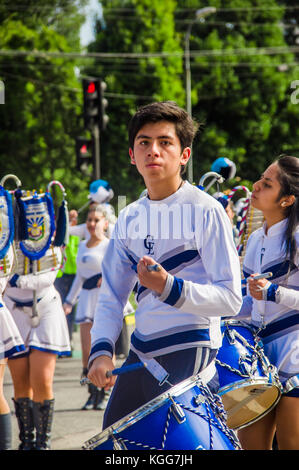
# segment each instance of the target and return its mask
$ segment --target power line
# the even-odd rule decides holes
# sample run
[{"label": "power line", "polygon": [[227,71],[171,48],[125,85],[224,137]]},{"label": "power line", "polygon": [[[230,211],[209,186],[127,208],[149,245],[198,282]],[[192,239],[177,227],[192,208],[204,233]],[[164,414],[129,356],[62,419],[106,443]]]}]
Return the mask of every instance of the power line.
[{"label": "power line", "polygon": [[[12,74],[8,72],[0,72],[0,76],[5,76],[17,79],[23,81],[29,81],[36,84],[54,88],[58,88],[63,90],[70,91],[77,93],[82,93],[82,89],[70,87],[64,85],[51,82],[47,82],[33,78],[29,77]],[[137,99],[150,100],[154,98],[152,96],[148,96],[133,94],[110,93],[105,93],[105,96],[110,98],[133,99]]]},{"label": "power line", "polygon": [[[142,59],[151,58],[184,57],[184,51],[160,52],[146,52],[142,53],[110,52],[96,52],[92,53],[88,52],[84,53],[76,52],[69,52],[39,51],[35,50],[31,51],[17,50],[0,50],[0,55],[5,56],[27,56],[43,58],[66,58],[73,59],[77,58],[81,59],[100,58],[102,59],[107,58]],[[299,51],[299,46],[279,46],[275,47],[264,47],[235,49],[223,49],[197,50],[191,50],[190,53],[191,57],[218,56],[224,56],[267,55],[298,53]]]},{"label": "power line", "polygon": [[[262,11],[267,10],[265,11],[274,10],[297,10],[299,9],[299,5],[292,6],[288,6],[280,5],[282,6],[277,6],[271,7],[267,6],[261,7],[256,7],[252,6],[248,7],[236,7],[226,8],[216,7],[217,11],[217,12],[236,11]],[[125,12],[136,11],[134,10],[136,9],[132,8],[109,7],[104,9],[105,12],[114,11]],[[176,13],[192,12],[196,12],[196,8],[177,8]],[[215,5],[205,5],[210,7]]]}]

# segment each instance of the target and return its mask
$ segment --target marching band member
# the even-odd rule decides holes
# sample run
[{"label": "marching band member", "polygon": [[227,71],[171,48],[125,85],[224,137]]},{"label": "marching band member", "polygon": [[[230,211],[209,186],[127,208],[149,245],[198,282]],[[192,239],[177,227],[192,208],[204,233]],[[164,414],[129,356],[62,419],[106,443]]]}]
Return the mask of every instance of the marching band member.
[{"label": "marching band member", "polygon": [[[108,246],[109,240],[105,235],[108,226],[108,222],[103,205],[96,204],[89,209],[86,222],[86,226],[89,234],[88,240],[80,241],[77,258],[77,272],[69,292],[63,305],[66,316],[70,313],[79,296],[76,313],[76,323],[80,325],[80,330],[82,354],[82,362],[83,368],[82,377],[87,377],[87,368],[90,349],[90,330],[92,326],[97,301],[102,280],[101,270],[102,260]],[[103,409],[105,395],[104,390],[100,391],[91,383],[89,387],[90,396],[82,409]]]},{"label": "marching band member", "polygon": [[[236,315],[241,305],[241,286],[239,262],[229,220],[220,204],[212,197],[182,179],[181,173],[190,158],[192,141],[196,132],[196,125],[187,113],[172,102],[152,103],[140,109],[132,119],[129,126],[130,158],[143,178],[147,188],[147,195],[131,204],[121,211],[102,264],[103,279],[91,334],[92,340],[88,377],[96,386],[108,389],[115,384],[104,417],[104,429],[169,388],[169,383],[175,384],[207,368],[213,362],[221,342],[220,317]],[[131,349],[124,365],[142,361],[148,366],[129,373],[130,377],[119,375],[115,383],[115,377],[106,373],[114,368],[113,358],[115,343],[122,327],[123,309],[136,282],[138,280],[136,327],[131,339]],[[163,386],[159,386],[160,378],[165,381]],[[166,235],[164,227],[170,229]]]},{"label": "marching band member", "polygon": [[[14,355],[8,362],[14,386],[14,404],[19,428],[20,450],[44,450],[49,449],[54,408],[53,382],[57,355],[70,355],[70,347],[68,330],[65,316],[59,294],[54,287],[54,283],[62,258],[62,253],[60,247],[51,247],[45,252],[44,258],[56,256],[58,261],[56,268],[39,273],[15,274],[10,278],[4,297],[6,303],[22,336],[25,346],[25,351]],[[25,257],[17,246],[19,263]],[[36,304],[35,301],[34,292],[36,292]]]},{"label": "marching band member", "polygon": [[[269,166],[257,182],[253,186],[251,201],[252,206],[262,211],[265,218],[264,226],[251,234],[248,241],[243,266],[244,274],[248,282],[248,294],[245,298],[240,314],[245,318],[249,315],[249,321],[258,329],[258,335],[262,338],[265,353],[272,364],[276,366],[283,389],[282,397],[274,409],[255,423],[240,430],[239,437],[243,448],[251,450],[271,450],[275,431],[279,449],[288,450],[298,450],[299,440],[299,294],[298,252],[299,240],[298,218],[299,214],[299,159],[291,156],[282,156]],[[254,275],[272,272],[270,280],[264,279],[254,280]]]},{"label": "marching band member", "polygon": [[[3,392],[3,383],[5,368],[8,358],[12,357],[14,354],[25,350],[24,344],[18,329],[14,321],[3,300],[3,293],[8,281],[9,275],[4,277],[0,276],[0,450],[10,450],[12,444],[11,415],[9,406]],[[13,250],[11,245],[6,256],[6,261],[12,268],[13,262]]]},{"label": "marching band member", "polygon": [[[108,239],[111,237],[116,220],[115,212],[113,206],[108,202],[114,197],[114,193],[110,185],[107,181],[101,179],[94,181],[90,184],[88,197],[89,201],[89,206],[101,204],[104,206],[106,217],[108,221],[108,225],[106,229]],[[77,225],[75,222],[69,228],[70,235],[74,235],[78,236],[82,239],[88,239],[90,235],[85,223]],[[78,213],[73,209],[70,213],[70,222],[78,217]]]}]

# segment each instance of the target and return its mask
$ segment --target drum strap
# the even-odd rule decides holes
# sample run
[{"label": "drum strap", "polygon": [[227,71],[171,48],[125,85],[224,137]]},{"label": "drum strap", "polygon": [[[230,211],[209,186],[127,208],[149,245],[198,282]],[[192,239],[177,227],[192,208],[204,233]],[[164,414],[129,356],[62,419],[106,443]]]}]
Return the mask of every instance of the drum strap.
[{"label": "drum strap", "polygon": [[206,385],[209,383],[216,373],[216,369],[215,360],[213,360],[208,366],[197,374],[198,377],[200,378],[204,385]]},{"label": "drum strap", "polygon": [[171,386],[174,386],[168,382],[169,373],[153,358],[152,359],[148,359],[144,356],[138,352],[138,354],[135,350],[135,352],[138,356],[141,362],[142,362],[146,363],[146,367],[149,372],[154,376],[159,383],[159,386],[161,386],[165,383],[167,383]]},{"label": "drum strap", "polygon": [[[149,360],[144,356],[139,353],[135,352],[138,356],[141,361],[142,362],[146,363],[146,367],[152,375],[156,378],[159,383],[159,386],[161,386],[165,383],[167,383],[171,386],[173,386],[168,380],[169,374],[154,358]],[[197,374],[205,386],[213,378],[216,372],[215,360],[213,360],[208,366]]]}]

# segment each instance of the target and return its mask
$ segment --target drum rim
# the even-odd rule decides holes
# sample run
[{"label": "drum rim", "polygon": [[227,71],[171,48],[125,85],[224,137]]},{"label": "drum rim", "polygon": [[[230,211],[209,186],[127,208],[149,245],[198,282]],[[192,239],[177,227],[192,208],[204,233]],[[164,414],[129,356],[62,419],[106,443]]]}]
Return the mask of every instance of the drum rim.
[{"label": "drum rim", "polygon": [[[275,388],[277,391],[277,395],[275,399],[271,405],[260,414],[253,418],[247,421],[246,422],[234,427],[230,427],[228,423],[228,418],[226,423],[229,428],[233,430],[238,430],[243,428],[256,422],[262,418],[274,408],[280,399],[282,394],[281,392],[281,388],[275,380],[271,385],[268,381],[266,384],[270,390],[270,388]],[[241,386],[232,389],[228,386],[222,387],[223,388],[216,393],[222,398],[225,394],[223,390],[229,388],[231,389],[227,391],[231,391],[236,390],[243,387],[241,384],[248,382],[248,385],[254,385],[258,382],[260,383],[266,380],[266,378],[260,378],[258,381],[254,382],[245,380],[233,383],[235,384],[237,383]]]},{"label": "drum rim", "polygon": [[122,418],[104,430],[88,440],[83,445],[83,449],[91,450],[99,444],[105,442],[112,436],[118,434],[142,419],[163,405],[165,401],[170,396],[175,397],[197,385],[205,387],[198,374],[190,377],[170,388],[166,391],[154,398],[131,413]]},{"label": "drum rim", "polygon": [[240,327],[244,327],[254,332],[254,331],[256,328],[255,326],[251,324],[241,320],[234,319],[231,319],[227,320],[221,320],[221,327],[229,325],[239,326]]},{"label": "drum rim", "polygon": [[257,385],[264,384],[268,386],[270,387],[268,388],[274,387],[278,389],[279,393],[281,393],[280,387],[278,383],[274,380],[271,384],[266,377],[260,377],[260,378],[252,380],[248,379],[246,379],[234,382],[228,385],[221,387],[217,392],[218,395],[221,396],[231,391],[238,390],[236,389],[243,388],[247,385]]}]

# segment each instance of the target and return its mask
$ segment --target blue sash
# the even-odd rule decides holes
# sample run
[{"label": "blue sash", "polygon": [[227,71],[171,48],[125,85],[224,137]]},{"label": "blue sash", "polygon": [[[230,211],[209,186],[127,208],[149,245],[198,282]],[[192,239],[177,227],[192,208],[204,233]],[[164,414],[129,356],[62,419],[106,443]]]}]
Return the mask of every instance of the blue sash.
[{"label": "blue sash", "polygon": [[[34,301],[29,301],[23,302],[19,300],[17,300],[11,297],[9,297],[14,303],[16,308],[29,307],[33,307],[34,303]],[[38,297],[37,302],[40,302],[41,298],[39,298]]]},{"label": "blue sash", "polygon": [[82,286],[82,288],[87,290],[91,290],[97,287],[97,284],[99,280],[102,276],[101,272],[100,274],[95,275],[85,280]]}]

